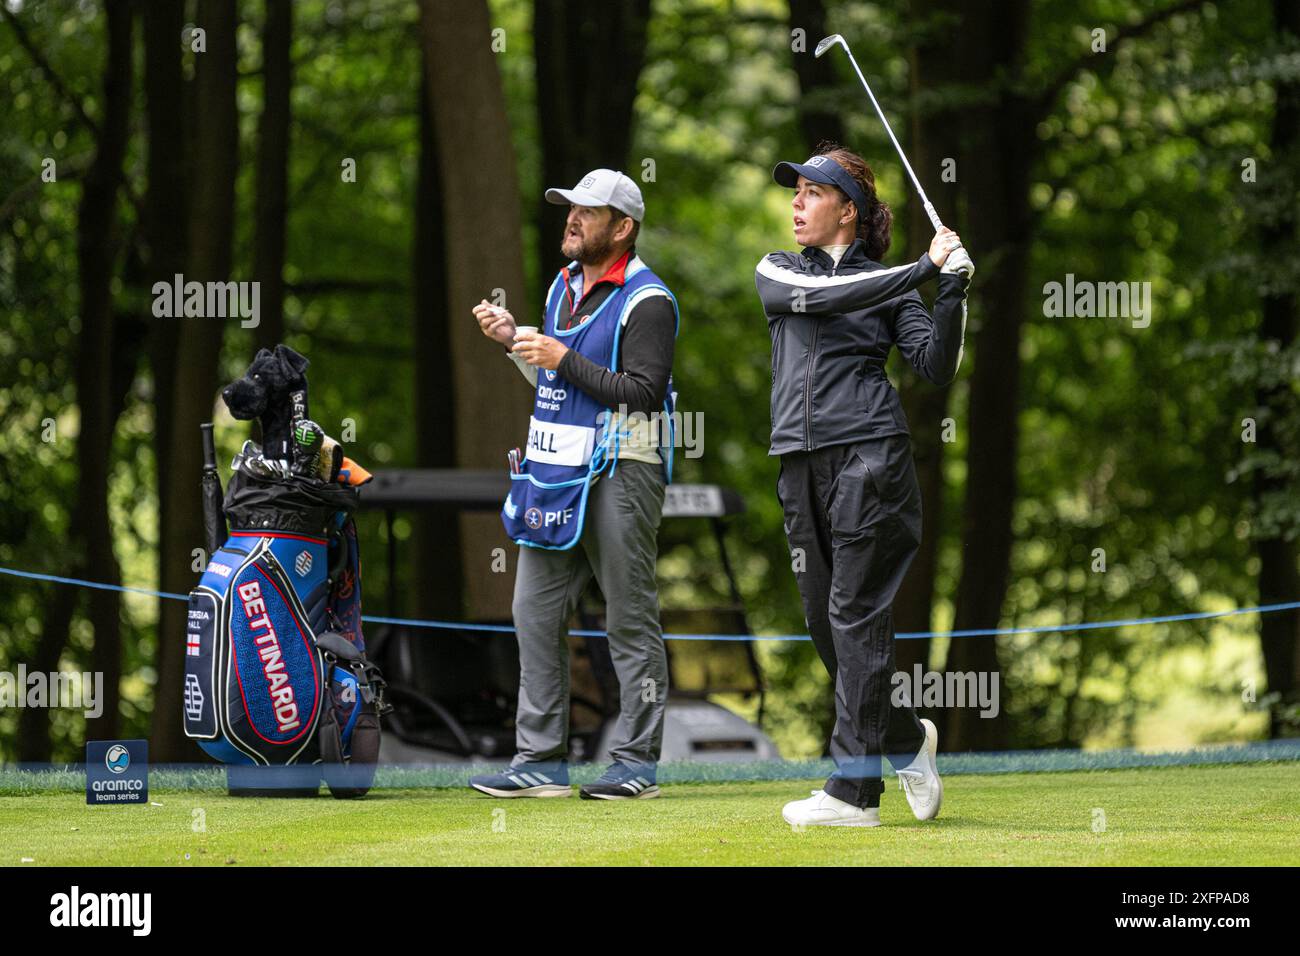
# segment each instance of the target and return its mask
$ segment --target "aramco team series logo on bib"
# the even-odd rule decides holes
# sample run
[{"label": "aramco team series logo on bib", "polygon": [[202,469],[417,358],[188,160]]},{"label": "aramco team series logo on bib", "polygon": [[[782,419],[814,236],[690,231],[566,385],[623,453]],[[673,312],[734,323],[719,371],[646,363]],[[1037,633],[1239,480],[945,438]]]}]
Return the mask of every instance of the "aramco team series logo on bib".
[{"label": "aramco team series logo on bib", "polygon": [[542,514],[539,508],[531,507],[525,512],[525,522],[529,528],[536,529],[540,527],[542,523]]}]

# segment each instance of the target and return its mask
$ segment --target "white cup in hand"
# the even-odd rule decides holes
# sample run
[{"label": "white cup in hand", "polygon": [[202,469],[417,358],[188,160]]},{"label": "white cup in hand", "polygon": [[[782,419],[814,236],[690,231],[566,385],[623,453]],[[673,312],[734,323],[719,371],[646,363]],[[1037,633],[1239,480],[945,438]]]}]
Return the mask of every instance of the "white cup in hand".
[{"label": "white cup in hand", "polygon": [[515,341],[519,341],[520,339],[532,337],[539,333],[539,328],[535,326],[516,326],[515,337]]}]

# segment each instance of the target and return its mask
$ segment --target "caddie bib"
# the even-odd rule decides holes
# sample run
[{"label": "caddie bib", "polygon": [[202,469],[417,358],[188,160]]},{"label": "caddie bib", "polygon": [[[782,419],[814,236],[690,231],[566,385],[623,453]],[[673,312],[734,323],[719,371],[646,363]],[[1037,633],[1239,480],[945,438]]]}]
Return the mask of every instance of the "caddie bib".
[{"label": "caddie bib", "polygon": [[[538,369],[535,399],[521,472],[511,475],[512,485],[502,511],[503,524],[512,540],[521,545],[554,550],[569,550],[581,537],[590,485],[599,474],[616,469],[618,449],[628,429],[613,426],[614,411],[559,375],[555,370]],[[548,292],[543,331],[590,360],[611,370],[617,369],[619,341],[632,308],[647,297],[665,295],[671,300],[679,328],[680,319],[675,298],[659,278],[637,257],[628,262],[624,284],[605,299],[596,311],[568,330],[558,330],[558,317],[568,278],[568,270],[561,270]],[[673,446],[675,442],[675,393],[670,373],[664,412],[659,452],[665,471],[665,480],[671,482]]]}]

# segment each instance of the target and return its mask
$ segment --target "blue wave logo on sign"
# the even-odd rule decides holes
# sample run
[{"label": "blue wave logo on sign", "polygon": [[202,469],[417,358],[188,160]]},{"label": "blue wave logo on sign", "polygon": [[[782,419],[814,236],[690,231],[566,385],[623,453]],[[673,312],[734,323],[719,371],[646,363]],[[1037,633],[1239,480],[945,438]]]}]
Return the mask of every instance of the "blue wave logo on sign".
[{"label": "blue wave logo on sign", "polygon": [[115,774],[122,774],[130,767],[130,753],[123,745],[114,745],[108,751],[105,757],[105,764],[108,770]]}]

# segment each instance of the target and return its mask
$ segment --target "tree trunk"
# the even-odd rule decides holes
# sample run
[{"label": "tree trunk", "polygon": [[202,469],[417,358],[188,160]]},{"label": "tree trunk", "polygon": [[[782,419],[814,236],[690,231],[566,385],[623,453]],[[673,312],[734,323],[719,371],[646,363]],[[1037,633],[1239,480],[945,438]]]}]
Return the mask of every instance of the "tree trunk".
[{"label": "tree trunk", "polygon": [[[144,229],[148,252],[146,290],[157,280],[168,281],[184,270],[188,237],[188,199],[185,170],[185,120],[181,30],[184,24],[183,4],[147,3],[142,13],[145,48],[145,89],[147,109],[147,188]],[[166,459],[169,430],[171,392],[175,378],[172,362],[177,332],[172,320],[156,318],[150,345],[154,387],[155,417],[154,429],[159,483],[159,534],[162,539],[170,516],[160,503],[167,500],[170,475]]]},{"label": "tree trunk", "polygon": [[[427,84],[421,74],[419,102],[420,153],[415,216],[414,262],[414,320],[416,463],[420,468],[448,468],[456,466],[455,397],[448,377],[429,373],[444,366],[452,350],[451,314],[443,297],[449,276],[443,219],[443,196],[438,171],[439,154]],[[442,583],[441,587],[413,587],[415,612],[418,616],[460,620],[464,612],[464,585],[459,527],[444,511],[424,509],[416,515],[414,549],[419,578]],[[397,607],[388,610],[389,615],[401,613]]]},{"label": "tree trunk", "polygon": [[[567,0],[536,0],[534,8],[534,51],[543,187],[571,187],[589,170],[602,167],[622,170],[637,181],[641,168],[625,169],[633,131],[633,108],[639,76],[645,60],[647,27],[650,15],[651,0],[610,0],[584,8],[578,16]],[[545,202],[544,196],[536,197],[540,260],[538,300],[542,299],[554,276],[568,207]]]},{"label": "tree trunk", "polygon": [[288,155],[290,134],[292,0],[266,0],[262,44],[263,66],[263,109],[259,120],[253,263],[253,279],[260,283],[260,321],[255,337],[258,347],[272,348],[284,339],[284,273],[286,238]]},{"label": "tree trunk", "polygon": [[[481,298],[493,299],[499,289],[505,305],[521,317],[529,315],[524,277],[518,183],[514,151],[491,34],[491,22],[486,0],[421,0],[421,24],[429,98],[436,106],[433,116],[440,182],[456,184],[443,197],[443,230],[447,276],[442,306],[449,320],[451,345],[440,366],[450,378],[455,397],[456,462],[466,468],[505,468],[505,451],[525,441],[530,395],[513,363],[482,335],[470,310]],[[509,618],[512,592],[511,575],[491,572],[494,548],[514,552],[497,514],[461,516],[462,559],[467,587],[466,610],[472,618]]]},{"label": "tree trunk", "polygon": [[[114,398],[114,328],[111,285],[120,244],[117,202],[129,129],[132,86],[133,3],[106,3],[108,47],[104,75],[104,114],[97,128],[95,156],[83,180],[78,215],[78,271],[81,329],[78,344],[77,391],[80,425],[77,443],[78,483],[71,524],[74,532],[68,575],[81,578],[89,570],[93,579],[110,584],[120,584],[120,571],[113,549],[107,497],[112,438],[122,404]],[[120,593],[92,589],[86,593],[94,636],[89,670],[103,675],[102,716],[87,723],[85,739],[106,739],[118,736],[121,668]],[[32,664],[33,672],[57,671],[79,598],[65,585],[52,585],[43,619],[44,624]],[[53,756],[48,708],[33,708],[20,711],[18,730],[18,760],[45,763]]]},{"label": "tree trunk", "polygon": [[[238,160],[238,118],[235,98],[237,17],[234,0],[199,0],[195,24],[207,30],[207,51],[197,55],[194,82],[195,123],[190,143],[193,181],[186,281],[225,281],[231,271],[235,180]],[[202,517],[198,494],[202,460],[199,424],[211,420],[217,387],[217,366],[225,326],[235,320],[209,317],[171,319],[180,336],[172,358],[178,386],[173,390],[166,465],[171,474],[168,498],[160,503],[169,520],[161,542],[161,590],[185,594],[195,583],[192,550],[203,547]],[[160,619],[152,746],[158,760],[181,760],[199,752],[182,734],[180,719],[186,606],[180,602],[163,600]]]},{"label": "tree trunk", "polygon": [[[85,565],[93,579],[110,584],[120,584],[120,570],[114,552],[108,500],[112,440],[120,407],[113,390],[114,329],[112,284],[122,235],[117,215],[118,195],[128,137],[133,79],[132,44],[134,5],[130,3],[105,3],[109,50],[104,82],[104,112],[95,157],[84,182],[78,222],[79,285],[82,323],[78,364],[78,404],[80,412],[78,501],[74,512]],[[95,634],[90,669],[103,675],[102,715],[87,722],[86,739],[111,739],[118,736],[122,661],[120,592],[93,589],[87,595],[90,619]]]},{"label": "tree trunk", "polygon": [[[1019,397],[1019,343],[1025,302],[1031,222],[1028,195],[1031,168],[1036,117],[1028,102],[1007,90],[1002,77],[1020,73],[1029,14],[1026,0],[998,3],[984,0],[963,5],[961,60],[970,67],[964,79],[977,87],[1002,90],[996,98],[966,107],[965,163],[958,170],[968,202],[964,240],[985,265],[972,288],[970,353],[974,361],[970,377],[968,465],[962,525],[963,559],[955,612],[955,629],[978,629],[998,626],[1008,586],[1013,536],[1011,522],[1016,493]],[[973,709],[953,709],[947,722],[945,750],[1004,749],[1009,742],[1008,689],[1002,681],[1002,700],[997,718],[982,719]],[[954,638],[946,662],[947,670],[992,673],[999,670],[995,637]],[[996,163],[981,160],[996,155]]]},{"label": "tree trunk", "polygon": [[[1275,86],[1276,102],[1270,146],[1276,170],[1273,174],[1282,184],[1276,197],[1275,217],[1260,229],[1260,245],[1266,257],[1276,250],[1295,248],[1297,237],[1294,190],[1300,145],[1300,82],[1279,79]],[[1268,692],[1280,694],[1282,705],[1300,700],[1298,685],[1300,662],[1300,612],[1293,610],[1261,615],[1260,634]],[[1257,541],[1256,547],[1260,559],[1259,600],[1262,605],[1295,601],[1300,589],[1295,545],[1280,535]],[[1263,296],[1260,343],[1275,343],[1282,351],[1293,346],[1297,335],[1297,301],[1294,287]],[[1257,438],[1260,450],[1284,452],[1274,426],[1276,413],[1294,401],[1290,385],[1257,390],[1256,404],[1275,413],[1261,415]],[[1300,34],[1300,3],[1295,0],[1272,0],[1277,35],[1289,33],[1292,43]],[[1286,490],[1286,479],[1255,472],[1254,491],[1257,503]],[[1279,718],[1281,708],[1273,706],[1268,734],[1275,738],[1288,732]]]},{"label": "tree trunk", "polygon": [[[944,463],[943,420],[947,414],[950,386],[938,387],[922,380],[908,368],[899,386],[909,429],[922,500],[923,526],[921,545],[894,603],[894,619],[898,631],[919,632],[931,630],[944,500]],[[915,42],[911,51],[911,112],[909,156],[932,201],[958,232],[960,175],[955,183],[942,182],[942,160],[961,154],[960,113],[950,109],[922,109],[921,94],[942,90],[961,82],[960,70],[949,41],[951,32],[931,28]],[[908,237],[907,260],[914,261],[927,250],[934,231],[918,197],[909,191],[907,206]],[[961,17],[958,0],[912,0],[909,10],[913,22],[925,29],[940,16]],[[896,652],[898,669],[909,673],[916,664],[929,664],[931,639],[900,640]],[[940,710],[933,715],[940,722],[948,711]]]},{"label": "tree trunk", "polygon": [[[185,120],[181,33],[184,22],[184,5],[177,3],[148,3],[144,5],[145,75],[148,189],[145,200],[144,227],[148,257],[143,272],[146,291],[157,281],[172,282],[173,276],[184,272],[188,239],[188,200],[185,165]],[[171,558],[164,546],[173,537],[172,526],[185,502],[177,499],[171,456],[172,395],[176,380],[174,360],[178,335],[176,320],[154,317],[149,350],[153,377],[154,431],[158,497],[159,581],[163,581]],[[163,675],[162,664],[169,644],[179,645],[183,632],[183,620],[178,624],[174,601],[160,597],[156,655],[159,677],[155,689],[152,756],[161,760],[160,753],[172,755],[178,752],[180,722],[177,712],[180,697],[164,684],[167,679],[180,679],[178,674]]]},{"label": "tree trunk", "polygon": [[799,126],[806,148],[810,153],[823,139],[843,143],[844,131],[840,116],[840,104],[835,102],[834,91],[837,81],[834,62],[830,57],[816,58],[814,54],[817,43],[827,35],[826,10],[823,0],[789,0],[789,24],[792,31],[798,29],[804,30],[804,49],[792,51],[793,64],[801,92],[797,105]]}]

